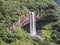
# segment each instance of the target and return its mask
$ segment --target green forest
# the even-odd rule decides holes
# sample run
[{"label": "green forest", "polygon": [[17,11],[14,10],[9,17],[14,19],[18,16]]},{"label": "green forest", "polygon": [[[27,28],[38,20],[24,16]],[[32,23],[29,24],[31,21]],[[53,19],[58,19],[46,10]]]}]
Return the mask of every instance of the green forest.
[{"label": "green forest", "polygon": [[[0,45],[60,45],[60,6],[55,2],[57,1],[51,0],[0,0]],[[45,38],[44,42],[43,40],[42,42],[38,37],[32,36],[29,34],[28,30],[23,28],[13,29],[9,29],[9,25],[10,25],[16,21],[18,20],[21,15],[26,15],[30,12],[28,11],[35,11],[37,16],[39,13],[39,15],[43,15],[45,19],[39,22],[36,23],[38,23],[37,26],[38,27],[42,29],[40,29],[41,31],[40,35],[44,36]],[[41,11],[42,8],[43,11]],[[26,26],[27,28],[29,27],[27,26]]]}]

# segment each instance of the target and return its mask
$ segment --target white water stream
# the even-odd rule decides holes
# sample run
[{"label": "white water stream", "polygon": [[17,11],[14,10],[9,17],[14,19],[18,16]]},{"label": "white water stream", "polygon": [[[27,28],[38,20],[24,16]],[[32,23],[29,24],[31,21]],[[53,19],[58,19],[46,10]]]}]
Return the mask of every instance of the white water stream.
[{"label": "white water stream", "polygon": [[30,34],[33,36],[37,35],[36,34],[36,23],[35,12],[30,12]]}]

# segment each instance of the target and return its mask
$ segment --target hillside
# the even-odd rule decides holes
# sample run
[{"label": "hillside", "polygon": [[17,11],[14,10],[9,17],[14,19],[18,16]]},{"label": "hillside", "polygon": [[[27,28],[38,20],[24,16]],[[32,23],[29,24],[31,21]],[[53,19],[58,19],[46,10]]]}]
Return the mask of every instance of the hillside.
[{"label": "hillside", "polygon": [[[21,29],[18,29],[14,30],[10,31],[12,30],[4,30],[0,31],[0,45],[49,45],[47,44],[51,45],[53,44],[49,44],[51,43],[45,41],[43,42],[39,41],[41,40],[36,37],[33,37],[29,35],[26,31],[24,31]],[[2,33],[2,31],[3,31],[3,32]]]},{"label": "hillside", "polygon": [[[48,44],[52,45],[54,45],[49,43],[51,42],[55,44],[60,44],[60,9],[54,0],[0,0],[0,45],[50,45]],[[43,37],[47,37],[46,38],[44,42],[39,41],[41,40],[36,37],[34,37],[29,34],[29,30],[27,28],[29,27],[27,25],[25,26],[21,29],[9,29],[10,25],[11,25],[17,21],[18,21],[18,19],[22,16],[20,15],[25,15],[25,16],[29,15],[30,10],[31,11],[35,11],[37,16],[38,15],[42,16],[40,15],[44,16],[45,19],[43,20],[37,21],[37,23],[36,27],[40,28],[41,32],[40,35],[45,36]],[[23,28],[27,27],[26,28],[26,29]]]}]

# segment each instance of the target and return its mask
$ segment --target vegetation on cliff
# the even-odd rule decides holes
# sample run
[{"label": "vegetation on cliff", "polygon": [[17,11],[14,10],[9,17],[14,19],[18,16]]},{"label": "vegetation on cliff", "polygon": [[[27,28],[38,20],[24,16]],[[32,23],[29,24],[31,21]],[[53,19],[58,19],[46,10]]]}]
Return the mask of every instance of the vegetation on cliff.
[{"label": "vegetation on cliff", "polygon": [[[6,28],[10,26],[9,25],[18,20],[18,18],[22,15],[28,15],[28,12],[32,10],[36,12],[37,16],[38,14],[44,16],[45,18],[45,20],[44,20],[39,23],[40,27],[42,27],[42,35],[46,37],[46,40],[51,42],[59,44],[60,42],[60,14],[59,10],[60,12],[60,7],[58,7],[56,3],[55,4],[54,0],[0,0],[0,45],[49,45],[49,43],[45,42],[41,42],[38,38],[32,37],[26,32],[23,30],[23,31],[19,29],[17,30],[11,30]],[[44,33],[46,34],[43,34]]]}]

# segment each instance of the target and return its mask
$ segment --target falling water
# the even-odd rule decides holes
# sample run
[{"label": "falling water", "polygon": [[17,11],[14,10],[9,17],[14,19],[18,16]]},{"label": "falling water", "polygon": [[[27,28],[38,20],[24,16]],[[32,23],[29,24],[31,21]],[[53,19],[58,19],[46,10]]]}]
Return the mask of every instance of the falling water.
[{"label": "falling water", "polygon": [[36,34],[36,23],[35,20],[36,22],[35,16],[35,12],[30,12],[30,34],[33,36],[37,35]]}]

